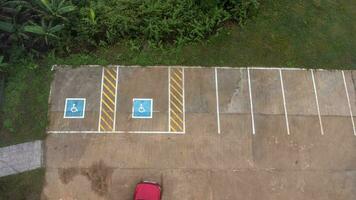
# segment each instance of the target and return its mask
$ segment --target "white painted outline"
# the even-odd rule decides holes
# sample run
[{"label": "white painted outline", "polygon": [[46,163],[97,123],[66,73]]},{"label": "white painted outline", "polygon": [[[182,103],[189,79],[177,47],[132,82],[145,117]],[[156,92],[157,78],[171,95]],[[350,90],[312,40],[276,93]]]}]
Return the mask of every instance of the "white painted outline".
[{"label": "white painted outline", "polygon": [[251,87],[250,72],[250,68],[247,68],[248,82],[249,92],[250,102],[251,116],[252,128],[252,132],[254,136],[256,134],[255,130],[255,126],[254,115],[253,107],[252,92]]},{"label": "white painted outline", "polygon": [[[151,119],[153,116],[153,99],[151,98],[133,98],[132,105],[132,116],[130,116],[134,119]],[[139,101],[150,101],[151,104],[150,109],[151,113],[150,111],[150,116],[134,116],[134,103],[136,100]]]},{"label": "white painted outline", "polygon": [[312,79],[314,91],[315,97],[317,108],[318,115],[320,127],[321,129],[321,135],[324,135],[324,131],[321,117],[319,104],[318,99],[318,95],[316,87],[314,73],[312,69],[311,71]]},{"label": "white painted outline", "polygon": [[100,96],[101,94],[100,99],[100,107],[99,114],[98,125],[98,129],[99,133],[101,131],[100,128],[101,120],[102,106],[103,90],[104,77],[105,69],[106,68],[102,67],[102,74],[101,87]]},{"label": "white painted outline", "polygon": [[221,132],[220,123],[220,115],[219,102],[218,81],[217,69],[216,67],[214,68],[215,74],[215,83],[216,99],[216,106],[217,118],[218,134],[222,133]]},{"label": "white painted outline", "polygon": [[101,132],[97,131],[47,131],[48,134],[79,134],[83,133],[88,134],[121,134],[125,133],[134,134],[176,134],[181,135],[186,133],[184,132],[178,132],[160,131],[99,131]]},{"label": "white painted outline", "polygon": [[185,113],[185,82],[184,84],[185,80],[185,74],[184,76],[185,72],[183,67],[182,69],[182,88],[183,92],[182,93],[183,97],[182,101],[183,99],[183,122],[184,120],[183,126],[183,133],[185,133],[186,129],[186,124],[185,126],[186,121],[185,120],[186,120]]},{"label": "white painted outline", "polygon": [[171,89],[170,91],[171,83],[171,74],[170,76],[171,70],[169,66],[168,71],[168,130],[170,133],[171,129],[171,95],[170,93]]},{"label": "white painted outline", "polygon": [[[76,119],[81,119],[85,118],[85,110],[86,102],[86,98],[66,98],[65,103],[64,111],[64,115],[63,118],[69,119],[73,119],[78,118]],[[76,100],[83,101],[83,115],[81,116],[66,116],[67,104],[69,100]]]},{"label": "white painted outline", "polygon": [[115,93],[115,101],[114,110],[113,125],[113,131],[115,131],[116,127],[116,118],[117,106],[117,102],[118,94],[117,96],[118,90],[118,80],[119,70],[119,66],[117,66],[116,69],[116,78]]},{"label": "white painted outline", "polygon": [[284,87],[284,83],[283,78],[282,71],[283,70],[279,69],[279,73],[280,77],[281,87],[283,100],[285,115],[286,124],[287,130],[287,134],[290,135],[290,132],[289,123],[287,109],[285,95]]},{"label": "white painted outline", "polygon": [[349,108],[350,115],[353,128],[354,135],[356,136],[355,124],[354,122],[352,110],[350,101],[349,94],[346,82],[344,71],[342,69],[342,74],[344,83],[345,89],[346,94]]}]

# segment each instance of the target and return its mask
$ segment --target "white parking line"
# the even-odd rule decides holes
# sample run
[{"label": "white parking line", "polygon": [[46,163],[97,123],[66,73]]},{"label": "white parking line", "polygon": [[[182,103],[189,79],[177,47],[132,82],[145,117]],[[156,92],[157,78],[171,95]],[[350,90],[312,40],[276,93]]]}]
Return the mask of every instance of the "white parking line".
[{"label": "white parking line", "polygon": [[249,90],[250,104],[251,114],[252,130],[253,135],[255,135],[255,127],[254,116],[253,105],[252,96],[251,85],[250,74],[250,70],[251,69],[247,68],[248,76],[248,84]]},{"label": "white parking line", "polygon": [[114,110],[113,125],[113,131],[115,131],[116,127],[116,118],[117,106],[117,102],[118,94],[117,96],[118,91],[118,87],[117,86],[119,81],[118,78],[119,70],[119,66],[117,66],[116,69],[116,82],[115,89],[116,87],[115,94],[115,101]]},{"label": "white parking line", "polygon": [[185,109],[185,71],[183,67],[182,69],[182,81],[183,99],[182,97],[183,103],[183,134],[185,134],[186,128],[186,124]]},{"label": "white parking line", "polygon": [[101,120],[102,106],[102,102],[101,104],[103,95],[103,90],[104,74],[104,67],[102,67],[102,75],[101,84],[101,88],[100,95],[101,93],[100,100],[100,108],[98,122],[98,130],[100,133],[100,124]]},{"label": "white parking line", "polygon": [[168,71],[168,85],[169,83],[168,88],[168,131],[170,131],[171,127],[171,103],[170,104],[171,100],[171,95],[170,91],[171,83],[171,77],[170,75],[171,71],[169,66]]},{"label": "white parking line", "polygon": [[185,134],[185,132],[179,132],[161,131],[47,131],[47,133],[52,134],[81,134],[85,133],[86,134],[114,134],[128,133],[151,134]]},{"label": "white parking line", "polygon": [[218,82],[217,69],[215,66],[215,82],[216,98],[216,104],[217,120],[218,130],[218,134],[222,133],[221,132],[220,127],[220,118],[219,103],[219,99],[218,86]]},{"label": "white parking line", "polygon": [[353,132],[356,137],[355,123],[354,122],[352,110],[350,101],[349,94],[346,82],[344,71],[342,71],[343,80],[344,82],[345,90],[347,98],[349,109],[351,120],[353,128]]},{"label": "white parking line", "polygon": [[321,135],[324,135],[324,131],[321,117],[319,105],[318,99],[318,95],[316,87],[314,73],[312,69],[311,72],[312,77],[313,85],[315,96],[316,101],[317,109],[319,120],[321,131]]},{"label": "white parking line", "polygon": [[288,119],[288,115],[287,110],[285,96],[284,87],[283,78],[282,71],[283,70],[279,69],[279,72],[281,84],[282,94],[284,106],[285,116],[287,130],[287,134],[290,135],[289,123]]}]

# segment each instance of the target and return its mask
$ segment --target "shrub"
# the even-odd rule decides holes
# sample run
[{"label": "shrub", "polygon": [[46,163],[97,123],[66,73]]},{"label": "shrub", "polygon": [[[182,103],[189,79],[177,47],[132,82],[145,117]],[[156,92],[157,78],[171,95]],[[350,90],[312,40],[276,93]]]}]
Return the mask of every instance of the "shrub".
[{"label": "shrub", "polygon": [[168,43],[177,45],[192,41],[199,41],[218,30],[224,21],[233,20],[242,25],[246,20],[258,7],[258,0],[93,0],[89,1],[71,0],[32,0],[28,1],[10,0],[0,0],[0,48],[0,54],[5,55],[7,62],[13,52],[31,52],[36,56],[53,48],[64,51],[90,49],[99,45],[113,44],[123,39],[139,41],[141,47],[147,44],[159,45]]},{"label": "shrub", "polygon": [[257,8],[258,4],[256,0],[249,0],[245,1],[235,0],[215,0],[211,1],[191,0],[111,0],[106,1],[99,0],[91,1],[87,6],[80,8],[80,23],[75,29],[78,36],[76,39],[81,42],[91,41],[91,44],[109,43],[110,44],[116,42],[122,38],[138,39],[144,41],[157,44],[162,43],[172,43],[179,44],[191,41],[198,41],[215,32],[222,22],[232,19],[242,24],[246,19],[250,10]]}]

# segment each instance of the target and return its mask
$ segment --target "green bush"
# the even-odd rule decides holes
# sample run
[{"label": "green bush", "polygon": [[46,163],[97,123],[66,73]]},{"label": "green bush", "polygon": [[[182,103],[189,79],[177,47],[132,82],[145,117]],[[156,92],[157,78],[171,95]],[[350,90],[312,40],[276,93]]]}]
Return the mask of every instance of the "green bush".
[{"label": "green bush", "polygon": [[187,0],[114,0],[103,1],[99,0],[97,1],[92,1],[86,6],[80,8],[80,22],[78,26],[74,28],[77,35],[76,40],[81,43],[88,41],[92,44],[111,44],[116,42],[123,38],[137,39],[141,41],[147,41],[152,44],[171,43],[179,44],[191,41],[199,41],[208,35],[214,33],[221,24],[228,20],[235,20],[242,24],[246,19],[249,12],[258,7],[257,0],[251,0],[244,1],[236,0],[217,0],[213,1]]},{"label": "green bush", "polygon": [[98,46],[113,44],[123,40],[135,40],[135,44],[139,43],[139,47],[150,45],[172,44],[177,45],[192,41],[199,41],[218,30],[226,20],[236,21],[242,25],[253,11],[258,8],[258,0],[129,0],[93,0],[89,1],[71,0],[32,0],[28,1],[10,0],[0,0],[0,51],[0,55],[4,55],[8,62],[13,56],[27,52],[37,56],[53,48],[62,52],[90,50]]}]

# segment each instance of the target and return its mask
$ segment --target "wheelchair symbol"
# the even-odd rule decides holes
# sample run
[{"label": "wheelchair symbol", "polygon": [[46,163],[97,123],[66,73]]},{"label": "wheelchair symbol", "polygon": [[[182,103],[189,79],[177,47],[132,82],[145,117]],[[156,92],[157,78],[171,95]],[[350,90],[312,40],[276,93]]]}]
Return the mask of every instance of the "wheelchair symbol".
[{"label": "wheelchair symbol", "polygon": [[140,106],[138,110],[138,112],[142,113],[146,112],[146,111],[141,103]]},{"label": "wheelchair symbol", "polygon": [[78,107],[77,109],[76,104],[73,104],[71,108],[71,112],[75,113],[78,112]]}]

